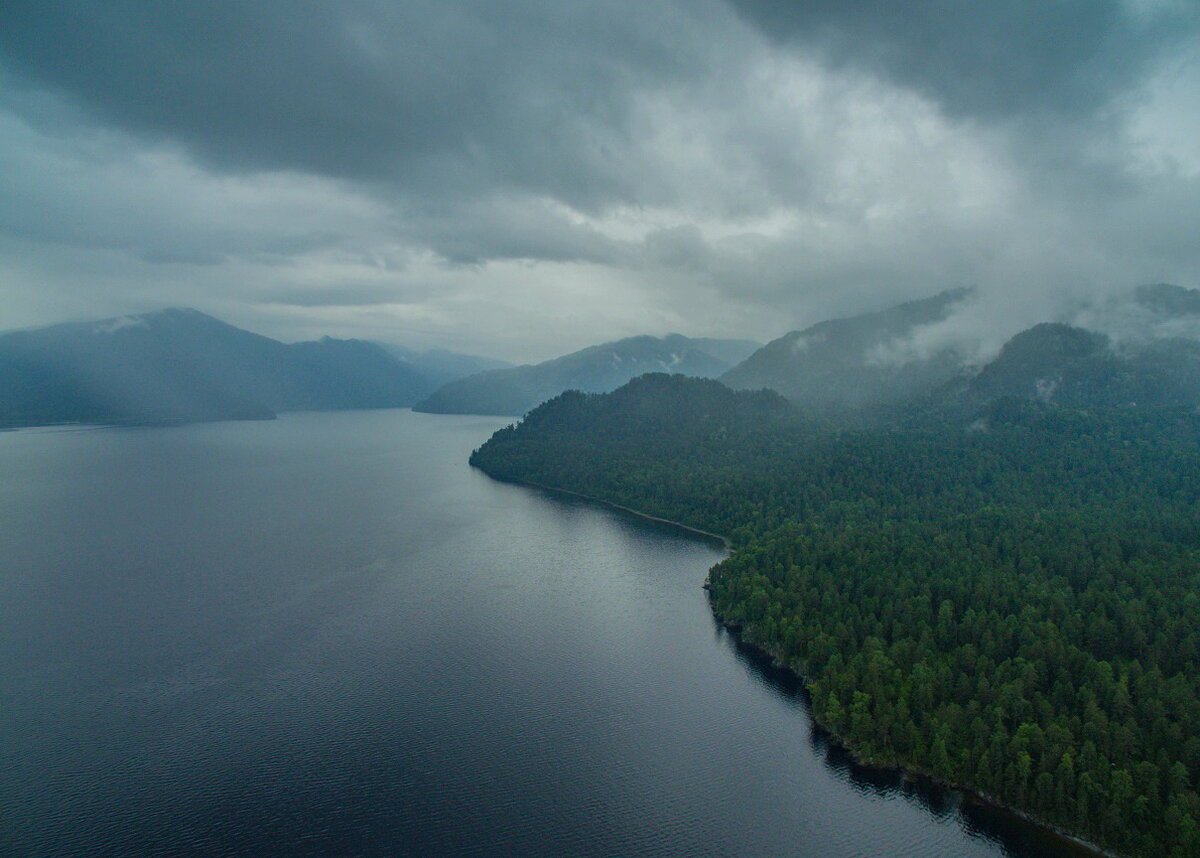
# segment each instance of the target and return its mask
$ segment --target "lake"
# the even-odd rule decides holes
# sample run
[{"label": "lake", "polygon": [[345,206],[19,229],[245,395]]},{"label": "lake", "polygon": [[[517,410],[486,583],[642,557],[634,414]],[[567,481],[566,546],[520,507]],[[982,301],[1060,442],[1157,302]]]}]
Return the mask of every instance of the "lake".
[{"label": "lake", "polygon": [[1060,858],[1085,854],[1065,841],[950,792],[855,767],[811,724],[802,689],[746,653],[714,622],[701,583],[721,550],[674,530],[578,501],[493,481],[467,466],[467,455],[505,420],[377,411],[286,415],[276,421],[151,428],[48,428],[0,434],[0,855],[459,855],[1005,856]]}]

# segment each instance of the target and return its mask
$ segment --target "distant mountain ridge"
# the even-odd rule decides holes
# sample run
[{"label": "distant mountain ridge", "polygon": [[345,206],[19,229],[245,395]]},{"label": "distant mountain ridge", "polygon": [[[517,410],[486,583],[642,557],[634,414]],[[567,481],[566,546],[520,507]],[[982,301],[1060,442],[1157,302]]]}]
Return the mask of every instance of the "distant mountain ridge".
[{"label": "distant mountain ridge", "polygon": [[665,337],[639,336],[594,346],[542,363],[484,372],[446,384],[415,406],[414,410],[435,413],[464,413],[518,416],[567,390],[578,390],[587,393],[610,392],[643,373],[662,372],[697,377],[716,377],[759,347],[759,343],[743,340],[695,339],[671,333]]},{"label": "distant mountain ridge", "polygon": [[945,320],[970,293],[966,290],[953,290],[878,312],[822,322],[772,341],[719,379],[734,389],[766,388],[775,390],[806,411],[836,418],[895,415],[897,410],[927,410],[934,419],[960,416],[999,398],[1029,399],[1075,408],[1200,407],[1200,340],[1173,332],[1195,330],[1193,320],[1200,315],[1200,291],[1167,284],[1151,284],[1132,290],[1109,307],[1135,309],[1152,324],[1107,334],[1060,322],[1045,322],[1013,335],[996,357],[982,367],[970,367],[954,349],[944,348],[925,356],[888,355],[911,340],[921,327]]},{"label": "distant mountain ridge", "polygon": [[733,389],[772,389],[811,415],[861,422],[923,413],[929,421],[955,420],[987,411],[987,404],[1002,399],[1033,400],[1069,408],[1200,408],[1200,290],[1158,283],[1127,291],[1079,316],[1087,327],[1045,322],[1014,335],[988,364],[973,368],[954,348],[917,349],[922,328],[948,319],[970,292],[953,290],[877,312],[822,322],[760,346],[752,341],[642,336],[596,345],[540,364],[512,367],[499,361],[438,350],[419,352],[396,345],[335,338],[288,344],[234,327],[195,310],[178,309],[0,333],[0,428],[63,422],[132,422],[270,418],[280,411],[404,407],[426,412],[520,415],[567,390],[604,394],[647,372],[717,379]]},{"label": "distant mountain ridge", "polygon": [[513,363],[503,360],[464,354],[438,348],[421,351],[390,343],[376,343],[397,360],[413,369],[426,380],[430,392],[451,381],[481,372],[512,367]]},{"label": "distant mountain ridge", "polygon": [[437,385],[410,362],[400,361],[376,343],[326,337],[316,341],[288,344],[229,325],[194,309],[170,309],[149,313],[0,334],[0,425],[15,426],[62,422],[188,421],[226,419],[267,419],[281,411],[405,407],[428,393]]},{"label": "distant mountain ridge", "polygon": [[721,376],[720,381],[735,389],[769,388],[813,411],[838,412],[906,401],[952,380],[962,368],[962,357],[949,348],[925,357],[902,360],[889,359],[885,352],[889,347],[910,337],[918,328],[948,318],[953,307],[970,295],[969,290],[956,289],[873,313],[825,321],[775,339]]}]

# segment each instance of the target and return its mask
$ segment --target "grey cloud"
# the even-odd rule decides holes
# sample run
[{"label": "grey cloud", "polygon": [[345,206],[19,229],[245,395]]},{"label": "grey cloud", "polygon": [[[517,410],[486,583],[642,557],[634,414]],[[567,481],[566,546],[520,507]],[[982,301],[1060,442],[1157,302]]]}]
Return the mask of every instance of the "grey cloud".
[{"label": "grey cloud", "polygon": [[284,305],[303,308],[344,307],[370,307],[388,304],[396,301],[398,296],[395,288],[381,287],[370,288],[349,284],[334,284],[306,289],[292,288],[276,290],[257,303],[264,304]]},{"label": "grey cloud", "polygon": [[901,3],[884,0],[730,0],[746,18],[770,36],[821,51],[833,63],[866,69],[928,93],[953,114],[988,117],[1009,117],[1033,114],[1090,114],[1141,78],[1166,45],[1184,40],[1200,26],[1200,12],[1194,4],[1141,2],[1126,0],[1000,0],[978,3],[955,0],[917,0]]},{"label": "grey cloud", "polygon": [[461,0],[388,3],[357,0],[334,4],[312,0],[281,3],[212,2],[180,4],[118,1],[100,4],[12,0],[0,15],[0,41],[11,82],[60,90],[103,119],[138,132],[182,142],[204,161],[224,169],[289,169],[363,180],[392,180],[445,195],[514,186],[544,192],[585,207],[627,192],[621,162],[631,83],[643,85],[695,75],[697,56],[660,40],[679,13],[662,3],[477,3]]},{"label": "grey cloud", "polygon": [[[7,260],[4,303],[51,316],[76,300],[106,316],[145,308],[151,302],[192,303],[245,324],[303,324],[304,333],[380,331],[393,322],[467,346],[472,335],[544,356],[627,333],[668,331],[767,338],[833,316],[866,311],[949,287],[978,284],[981,298],[934,337],[996,336],[1104,290],[1156,279],[1196,285],[1200,255],[1192,234],[1200,208],[1200,155],[1174,114],[1196,107],[1190,86],[1147,96],[1165,56],[1198,37],[1196,4],[1148,0],[1065,0],[1059,3],[850,0],[613,0],[480,2],[447,0],[155,3],[9,0],[0,9],[0,240],[21,251]],[[1144,153],[1129,118],[1141,111],[1159,143]]]},{"label": "grey cloud", "polygon": [[552,262],[581,262],[608,263],[616,257],[618,244],[586,224],[574,223],[546,199],[515,195],[489,196],[451,206],[444,205],[407,208],[401,216],[402,232],[412,240],[430,248],[452,265],[477,265],[496,260],[538,260]]},{"label": "grey cloud", "polygon": [[644,242],[647,255],[655,264],[671,267],[680,267],[686,269],[707,268],[713,258],[712,249],[700,230],[693,223],[655,230],[646,235]]},{"label": "grey cloud", "polygon": [[49,244],[126,252],[150,263],[214,265],[239,256],[267,264],[346,243],[352,233],[362,230],[379,215],[379,208],[331,183],[297,177],[284,181],[264,176],[213,176],[198,170],[171,147],[145,151],[126,135],[112,132],[81,137],[48,135],[0,111],[0,159],[7,167],[0,172],[0,195],[9,203],[0,207],[0,229],[10,235]]},{"label": "grey cloud", "polygon": [[216,252],[199,250],[183,250],[171,248],[145,250],[139,256],[144,261],[155,264],[219,265],[226,260],[225,256]]}]

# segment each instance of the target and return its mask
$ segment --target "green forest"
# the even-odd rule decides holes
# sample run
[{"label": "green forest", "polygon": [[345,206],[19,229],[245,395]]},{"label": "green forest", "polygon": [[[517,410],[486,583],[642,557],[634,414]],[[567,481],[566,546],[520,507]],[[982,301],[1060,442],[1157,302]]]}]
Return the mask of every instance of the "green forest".
[{"label": "green forest", "polygon": [[713,381],[649,374],[610,394],[564,393],[495,435],[472,456],[472,463],[494,477],[578,492],[729,537],[733,551],[708,576],[713,611],[729,626],[802,676],[810,690],[814,717],[865,762],[903,767],[973,791],[1129,856],[1200,856],[1200,417],[1186,409],[1084,411],[1004,398],[967,417],[915,412],[853,427],[810,419],[770,391],[734,392]]}]

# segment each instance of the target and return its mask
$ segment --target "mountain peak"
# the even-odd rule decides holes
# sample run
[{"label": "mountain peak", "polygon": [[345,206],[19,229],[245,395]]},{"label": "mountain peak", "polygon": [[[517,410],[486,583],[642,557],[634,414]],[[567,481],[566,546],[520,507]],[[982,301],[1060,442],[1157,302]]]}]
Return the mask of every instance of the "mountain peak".
[{"label": "mountain peak", "polygon": [[967,384],[968,398],[977,402],[1005,397],[1039,400],[1073,408],[1194,407],[1200,400],[1200,344],[1186,339],[1167,339],[1141,345],[1128,344],[1115,349],[1106,335],[1060,323],[1042,323],[1014,336],[1002,349],[996,359]]},{"label": "mountain peak", "polygon": [[393,358],[380,347],[363,341],[326,338],[313,342],[288,344],[235,327],[192,308],[168,308],[89,322],[63,324],[0,335],[0,425],[32,425],[65,421],[96,422],[235,419],[272,417],[275,411],[408,406],[436,387],[422,372]]},{"label": "mountain peak", "polygon": [[1135,290],[1135,299],[1138,304],[1161,315],[1173,316],[1188,315],[1200,315],[1200,290],[1187,288],[1165,283],[1142,285]]},{"label": "mountain peak", "polygon": [[960,358],[947,349],[918,360],[895,363],[878,360],[878,354],[911,336],[918,328],[948,318],[953,307],[971,294],[971,289],[959,288],[859,316],[827,320],[776,339],[735,367],[720,379],[734,388],[771,388],[798,403],[820,410],[840,411],[902,401],[928,391],[951,379],[960,369]]}]

